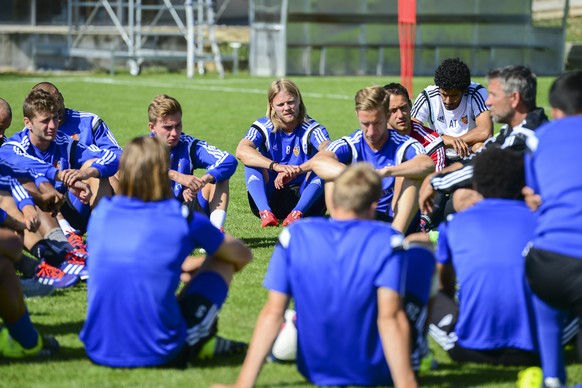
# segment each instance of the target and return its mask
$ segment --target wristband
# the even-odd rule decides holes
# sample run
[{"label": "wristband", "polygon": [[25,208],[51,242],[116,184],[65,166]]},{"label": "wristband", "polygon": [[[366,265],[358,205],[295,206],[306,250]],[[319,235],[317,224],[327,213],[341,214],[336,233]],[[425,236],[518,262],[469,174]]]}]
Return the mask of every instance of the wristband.
[{"label": "wristband", "polygon": [[269,170],[273,171],[275,169],[273,168],[275,164],[278,164],[278,162],[274,161],[272,161],[269,166]]}]

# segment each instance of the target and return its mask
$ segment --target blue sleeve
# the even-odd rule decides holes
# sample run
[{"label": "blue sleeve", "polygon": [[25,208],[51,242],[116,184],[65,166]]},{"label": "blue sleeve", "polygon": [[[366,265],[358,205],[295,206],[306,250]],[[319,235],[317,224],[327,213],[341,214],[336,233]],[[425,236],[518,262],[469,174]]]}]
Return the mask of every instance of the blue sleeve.
[{"label": "blue sleeve", "polygon": [[100,171],[100,178],[107,178],[112,176],[117,172],[119,165],[119,160],[115,154],[109,150],[101,149],[95,145],[86,145],[79,142],[76,147],[75,156],[76,161],[70,161],[72,168],[79,168],[87,161],[91,159],[97,159],[90,165]]},{"label": "blue sleeve", "polygon": [[19,147],[14,145],[6,144],[0,148],[0,159],[2,159],[13,165],[17,165],[21,169],[31,170],[46,177],[49,181],[54,182],[58,170],[53,166],[25,152]]},{"label": "blue sleeve", "polygon": [[414,142],[410,144],[409,143],[405,151],[404,156],[404,161],[412,160],[414,157],[420,154],[426,154],[426,151],[422,145],[418,142]]},{"label": "blue sleeve", "polygon": [[255,128],[253,124],[248,130],[244,138],[253,142],[257,148],[260,148],[264,143],[265,145],[265,140],[264,136],[262,132],[256,128]]},{"label": "blue sleeve", "polygon": [[224,234],[212,224],[208,218],[204,214],[197,212],[193,212],[189,225],[191,238],[195,247],[201,247],[205,249],[208,255],[212,255],[217,251],[224,241]]},{"label": "blue sleeve", "polygon": [[291,236],[289,229],[285,228],[279,235],[279,243],[275,246],[263,283],[264,287],[272,291],[275,291],[283,293],[287,295],[291,295],[291,288],[289,280],[289,265],[288,248],[291,240]]},{"label": "blue sleeve", "polygon": [[452,263],[452,257],[450,248],[448,240],[448,222],[442,222],[438,228],[439,234],[438,241],[437,250],[436,254],[437,262],[444,264]]},{"label": "blue sleeve", "polygon": [[4,212],[4,210],[0,208],[0,224],[3,224],[7,217],[7,214],[5,210]]},{"label": "blue sleeve", "polygon": [[398,293],[402,293],[404,284],[404,267],[405,263],[404,258],[404,250],[400,249],[392,252],[391,255],[385,258],[382,268],[375,280],[374,286],[381,287],[390,289]]},{"label": "blue sleeve", "polygon": [[525,177],[525,181],[526,185],[533,189],[535,193],[539,194],[539,185],[535,174],[534,161],[534,155],[530,152],[525,152],[524,157]]},{"label": "blue sleeve", "polygon": [[34,206],[34,203],[28,192],[22,185],[19,181],[15,179],[11,179],[11,192],[14,199],[20,211],[26,206],[30,205]]},{"label": "blue sleeve", "polygon": [[320,126],[312,132],[309,140],[313,147],[317,150],[322,142],[329,140],[331,140],[328,132],[326,128],[322,126]]},{"label": "blue sleeve", "polygon": [[198,141],[195,145],[196,149],[195,150],[196,160],[192,160],[194,168],[206,168],[208,173],[213,176],[217,183],[228,179],[235,173],[238,163],[234,156],[224,151],[220,150],[204,141]]},{"label": "blue sleeve", "polygon": [[350,164],[352,160],[352,153],[351,149],[346,140],[342,139],[339,139],[334,141],[328,146],[326,150],[330,151],[335,153],[337,157],[339,162],[346,164]]},{"label": "blue sleeve", "polygon": [[101,149],[109,150],[114,153],[118,159],[121,159],[122,149],[117,142],[111,131],[102,119],[99,118],[98,122],[96,123],[93,129],[95,146],[96,145]]}]

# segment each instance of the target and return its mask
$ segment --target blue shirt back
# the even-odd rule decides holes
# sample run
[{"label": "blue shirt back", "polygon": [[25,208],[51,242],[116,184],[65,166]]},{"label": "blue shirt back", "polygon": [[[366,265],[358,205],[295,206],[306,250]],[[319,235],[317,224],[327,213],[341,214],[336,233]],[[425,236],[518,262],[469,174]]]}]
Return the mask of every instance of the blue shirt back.
[{"label": "blue shirt back", "polygon": [[525,263],[521,253],[533,236],[537,217],[526,207],[525,202],[501,199],[485,199],[462,212],[456,213],[448,223],[441,223],[437,258],[440,263],[450,263],[454,266],[459,286],[458,296],[459,308],[459,316],[455,330],[460,344],[464,347],[474,349],[495,349],[509,347],[530,351],[536,350],[535,321],[532,303],[532,294],[525,278]]},{"label": "blue shirt back", "polygon": [[526,184],[542,197],[542,204],[538,210],[539,218],[533,245],[538,248],[555,252],[575,258],[582,259],[582,170],[576,161],[580,151],[576,140],[579,136],[582,125],[582,116],[572,116],[551,122],[538,129],[535,134],[538,141],[530,147],[534,151],[530,154],[526,154],[525,166],[526,170]]},{"label": "blue shirt back", "polygon": [[385,223],[365,220],[338,221],[319,218],[309,218],[298,222],[283,230],[270,262],[264,282],[266,288],[287,294],[294,298],[297,313],[298,339],[297,365],[300,372],[315,385],[387,385],[391,383],[391,377],[384,355],[377,326],[377,289],[382,286],[401,293],[403,264],[400,251],[395,251],[402,241],[402,235]]},{"label": "blue shirt back", "polygon": [[91,279],[88,283],[88,305],[87,318],[80,335],[90,359],[96,363],[114,367],[138,367],[162,365],[174,359],[185,344],[186,324],[181,314],[176,295],[182,263],[187,255],[197,246],[203,246],[210,255],[217,250],[224,238],[223,234],[210,224],[206,217],[198,213],[194,213],[189,223],[183,214],[181,206],[176,199],[153,202],[146,202],[121,196],[102,199],[90,218],[87,241],[91,258],[87,265]]}]

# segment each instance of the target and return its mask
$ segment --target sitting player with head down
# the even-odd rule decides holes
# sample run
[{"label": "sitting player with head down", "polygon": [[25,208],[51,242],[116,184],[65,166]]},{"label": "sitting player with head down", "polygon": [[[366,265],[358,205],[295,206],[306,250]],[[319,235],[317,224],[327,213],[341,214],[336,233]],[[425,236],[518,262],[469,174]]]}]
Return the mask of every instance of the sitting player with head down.
[{"label": "sitting player with head down", "polygon": [[[521,190],[524,185],[524,162],[522,153],[496,146],[485,149],[474,158],[474,186],[484,199],[451,217],[439,227],[438,255],[441,290],[434,299],[431,308],[429,333],[454,361],[511,365],[540,365],[539,347],[549,340],[550,333],[557,334],[559,344],[560,322],[559,312],[553,311],[534,295],[527,283],[525,275],[524,249],[534,236],[537,221],[536,215],[529,210],[522,199]],[[552,367],[548,364],[544,368],[547,375],[563,377],[565,370],[558,362]],[[553,352],[553,360],[559,360],[559,353]]]},{"label": "sitting player with head down", "polygon": [[300,372],[313,384],[340,386],[363,385],[368,386],[387,385],[393,382],[396,386],[416,387],[415,376],[411,367],[409,329],[407,318],[402,306],[401,293],[403,282],[404,251],[400,248],[404,237],[387,223],[373,221],[377,203],[382,193],[381,177],[367,163],[359,163],[347,168],[335,181],[331,219],[313,218],[300,221],[283,230],[273,253],[264,282],[269,291],[268,300],[259,316],[247,355],[235,386],[241,388],[255,386],[261,368],[276,338],[289,302],[293,297],[297,311],[297,334],[298,338],[297,365]]}]

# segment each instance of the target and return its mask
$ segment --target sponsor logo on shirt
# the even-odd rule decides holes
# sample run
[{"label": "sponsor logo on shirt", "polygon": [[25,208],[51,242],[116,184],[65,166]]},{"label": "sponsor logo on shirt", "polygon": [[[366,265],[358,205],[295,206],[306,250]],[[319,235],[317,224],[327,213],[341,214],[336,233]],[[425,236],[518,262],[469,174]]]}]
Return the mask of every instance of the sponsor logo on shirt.
[{"label": "sponsor logo on shirt", "polygon": [[437,121],[444,123],[445,121],[445,120],[444,116],[438,116]]}]

